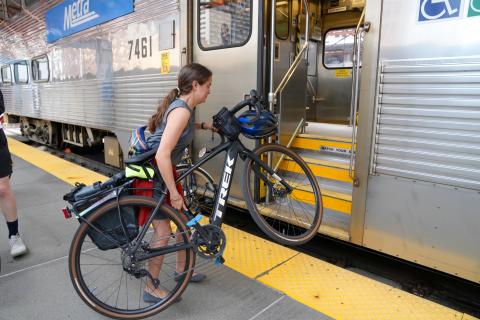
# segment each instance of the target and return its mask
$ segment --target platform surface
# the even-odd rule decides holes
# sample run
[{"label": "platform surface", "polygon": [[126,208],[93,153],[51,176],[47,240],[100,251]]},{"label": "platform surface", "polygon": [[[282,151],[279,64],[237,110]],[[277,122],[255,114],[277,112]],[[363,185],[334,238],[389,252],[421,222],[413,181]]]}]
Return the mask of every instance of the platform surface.
[{"label": "platform surface", "polygon": [[[208,274],[205,283],[188,285],[181,301],[151,319],[246,319],[458,319],[476,319],[470,316],[405,292],[393,286],[336,266],[229,226],[224,226],[227,237],[226,264],[221,266],[203,262],[199,258],[199,271]],[[13,260],[9,255],[6,224],[0,222],[0,234],[4,235],[5,241],[0,241],[0,253],[2,265],[0,277],[0,319],[105,319],[86,306],[76,294],[69,279],[67,264],[67,257],[71,239],[78,225],[75,219],[65,220],[60,210],[65,204],[61,197],[71,189],[73,183],[77,181],[89,183],[107,178],[96,173],[9,138],[10,148],[14,156],[14,174],[11,181],[18,201],[20,231],[30,250],[27,255]]]}]

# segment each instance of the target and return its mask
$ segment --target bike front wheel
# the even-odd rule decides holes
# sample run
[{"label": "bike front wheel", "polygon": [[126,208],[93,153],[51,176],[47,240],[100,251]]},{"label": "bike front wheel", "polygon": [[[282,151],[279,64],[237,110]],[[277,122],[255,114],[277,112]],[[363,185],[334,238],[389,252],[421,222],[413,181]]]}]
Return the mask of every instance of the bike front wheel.
[{"label": "bike front wheel", "polygon": [[[159,212],[164,220],[163,229],[143,227],[148,228],[143,239],[138,239],[141,233],[132,226],[132,220],[125,217],[138,214],[142,210],[147,214],[152,212],[158,203],[153,198],[134,196],[123,196],[118,201],[114,199],[96,209],[82,222],[73,238],[69,255],[69,272],[73,286],[83,301],[94,310],[108,317],[124,319],[137,319],[151,316],[163,310],[180,297],[190,280],[195,262],[195,255],[190,242],[190,234],[182,218],[170,206],[161,206]],[[155,286],[165,295],[162,300],[152,301],[151,297],[145,295],[147,283],[150,287]],[[134,252],[133,247],[137,241],[141,241],[140,247]],[[123,220],[123,226],[118,224],[119,218],[119,210]],[[160,253],[152,253],[152,249],[166,249]]]},{"label": "bike front wheel", "polygon": [[[274,170],[275,174],[271,175],[257,163],[249,157],[245,163],[243,179],[243,191],[250,214],[260,229],[277,242],[288,245],[300,245],[312,239],[317,233],[321,223],[323,212],[321,192],[315,177],[305,161],[297,154],[284,146],[276,144],[267,144],[257,148],[253,151],[261,162]],[[285,182],[290,188],[289,190],[281,181]]]}]

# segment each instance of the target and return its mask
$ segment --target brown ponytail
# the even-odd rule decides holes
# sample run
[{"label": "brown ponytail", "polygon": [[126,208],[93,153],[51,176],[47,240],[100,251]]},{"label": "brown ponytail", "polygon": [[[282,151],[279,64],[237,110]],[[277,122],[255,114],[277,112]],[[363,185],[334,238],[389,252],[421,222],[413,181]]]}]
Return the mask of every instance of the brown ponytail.
[{"label": "brown ponytail", "polygon": [[152,133],[156,130],[157,124],[159,124],[162,118],[168,107],[175,98],[179,96],[179,92],[177,88],[174,88],[169,92],[167,96],[165,96],[159,105],[158,105],[156,113],[151,116],[149,120],[148,126],[148,130]]},{"label": "brown ponytail", "polygon": [[169,92],[159,105],[155,114],[149,119],[148,128],[151,133],[155,131],[167,109],[174,99],[182,94],[188,94],[192,91],[192,87],[193,81],[197,81],[201,85],[208,81],[208,79],[212,76],[212,72],[209,69],[202,65],[197,63],[192,63],[185,66],[180,70],[178,80],[178,88],[175,88]]}]

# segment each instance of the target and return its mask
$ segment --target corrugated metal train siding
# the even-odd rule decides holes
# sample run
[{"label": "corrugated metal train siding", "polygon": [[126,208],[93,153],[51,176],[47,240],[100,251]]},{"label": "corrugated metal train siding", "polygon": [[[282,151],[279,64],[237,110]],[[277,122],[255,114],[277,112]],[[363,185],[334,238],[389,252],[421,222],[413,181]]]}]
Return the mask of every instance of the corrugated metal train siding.
[{"label": "corrugated metal train siding", "polygon": [[138,23],[159,16],[167,16],[179,10],[179,0],[136,0],[134,4],[134,12],[130,14],[80,32],[57,41],[54,44],[46,45],[46,38],[45,13],[50,9],[64,0],[51,0],[49,1],[39,1],[20,14],[12,19],[11,21],[0,23],[0,41],[2,45],[0,49],[0,63],[4,63],[8,59],[28,59],[47,52],[53,46],[80,38],[99,33],[110,32],[122,27],[133,22]]},{"label": "corrugated metal train siding", "polygon": [[480,59],[476,57],[456,60],[447,59],[430,61],[421,60],[399,61],[384,61],[381,66],[374,147],[373,152],[372,173],[396,176],[480,190]]},{"label": "corrugated metal train siding", "polygon": [[158,74],[121,77],[114,77],[112,82],[102,82],[98,80],[82,80],[41,84],[1,87],[9,113],[35,118],[46,119],[54,121],[81,125],[94,128],[110,130],[129,130],[146,124],[146,120],[154,111],[159,100],[168,93],[170,89],[176,86],[176,74],[171,74],[167,76]]},{"label": "corrugated metal train siding", "polygon": [[[31,83],[24,85],[6,85],[1,87],[9,113],[24,116],[80,125],[94,128],[110,130],[128,130],[143,125],[156,107],[158,102],[170,89],[175,87],[177,74],[173,72],[167,75],[161,75],[159,71],[150,70],[136,75],[123,76],[115,73],[108,80],[90,79],[78,79],[66,81],[51,81],[47,83]],[[22,14],[11,21],[0,25],[0,38],[8,40],[0,49],[0,56],[8,57],[16,59],[31,58],[50,51],[54,48],[61,48],[82,39],[93,39],[98,35],[104,35],[123,28],[129,24],[166,17],[179,13],[179,0],[162,1],[150,0],[135,0],[135,12],[65,38],[50,45],[45,45],[45,23],[43,18],[46,11],[61,1],[56,1],[40,2],[30,8],[30,14]],[[54,67],[50,72],[55,73]]]}]

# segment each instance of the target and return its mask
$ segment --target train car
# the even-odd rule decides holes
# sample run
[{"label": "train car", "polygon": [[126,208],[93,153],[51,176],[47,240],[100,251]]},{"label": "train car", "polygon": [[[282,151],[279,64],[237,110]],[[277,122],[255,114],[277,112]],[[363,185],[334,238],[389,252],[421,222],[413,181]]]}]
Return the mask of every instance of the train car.
[{"label": "train car", "polygon": [[[321,186],[324,211],[321,233],[454,275],[480,284],[480,213],[480,59],[477,32],[480,21],[480,1],[476,0],[295,0],[291,1],[213,0],[120,0],[54,0],[50,1],[23,1],[19,8],[3,1],[0,28],[1,46],[0,50],[1,88],[5,98],[9,122],[21,122],[22,133],[34,140],[49,144],[69,143],[84,146],[106,143],[107,154],[118,144],[125,155],[130,130],[145,124],[158,102],[175,84],[177,74],[182,65],[193,61],[207,65],[214,73],[212,92],[206,104],[199,107],[196,113],[198,121],[208,121],[223,106],[232,106],[254,87],[265,96],[280,122],[278,141],[298,151],[311,167]],[[208,133],[200,132],[195,135],[193,150],[216,144]],[[232,205],[243,207],[238,173],[232,188]],[[219,158],[205,168],[216,176],[224,160]],[[252,149],[261,141],[244,141]],[[113,162],[121,167],[121,158],[113,156]]]}]

